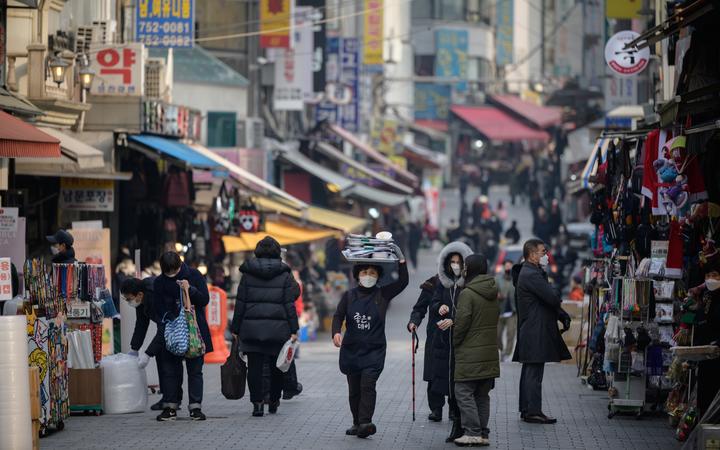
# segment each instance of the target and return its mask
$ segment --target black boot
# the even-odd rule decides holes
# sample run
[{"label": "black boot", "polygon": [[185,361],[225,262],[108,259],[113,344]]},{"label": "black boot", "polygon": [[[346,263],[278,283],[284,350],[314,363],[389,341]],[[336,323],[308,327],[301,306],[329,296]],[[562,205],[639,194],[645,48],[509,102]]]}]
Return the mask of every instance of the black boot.
[{"label": "black boot", "polygon": [[253,409],[252,416],[255,417],[263,417],[264,415],[264,402],[256,402],[258,403],[253,403]]},{"label": "black boot", "polygon": [[359,426],[356,424],[352,424],[354,425],[350,428],[346,430],[345,434],[349,436],[355,436],[358,434],[358,430]]},{"label": "black boot", "polygon": [[463,436],[464,432],[464,431],[461,425],[460,420],[454,420],[452,426],[452,428],[450,434],[446,439],[446,442],[450,443]]},{"label": "black boot", "polygon": [[438,409],[440,410],[432,410],[428,417],[428,420],[435,422],[441,422],[442,420],[442,409]]},{"label": "black boot", "polygon": [[280,400],[275,400],[277,401],[271,401],[269,404],[269,408],[268,410],[270,414],[275,414],[277,413],[280,402]]},{"label": "black boot", "polygon": [[366,438],[370,436],[375,434],[377,431],[376,426],[372,423],[366,423],[364,424],[360,424],[358,428],[357,437],[360,438]]}]

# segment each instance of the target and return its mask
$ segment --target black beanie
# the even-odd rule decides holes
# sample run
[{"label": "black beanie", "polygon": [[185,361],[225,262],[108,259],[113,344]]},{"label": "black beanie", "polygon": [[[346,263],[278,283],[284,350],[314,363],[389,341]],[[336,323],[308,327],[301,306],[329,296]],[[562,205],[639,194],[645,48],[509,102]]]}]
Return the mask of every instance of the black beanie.
[{"label": "black beanie", "polygon": [[380,279],[382,278],[383,274],[384,271],[382,266],[378,265],[368,264],[360,264],[353,266],[353,275],[356,280],[359,280],[359,273],[364,270],[370,267],[372,267],[376,269],[378,273]]},{"label": "black beanie", "polygon": [[465,265],[467,274],[466,277],[466,282],[468,282],[474,278],[479,275],[483,275],[487,274],[488,269],[488,265],[486,257],[482,254],[475,253],[465,258]]},{"label": "black beanie", "polygon": [[279,243],[273,238],[269,236],[265,236],[257,245],[254,254],[256,258],[281,259],[281,247]]}]

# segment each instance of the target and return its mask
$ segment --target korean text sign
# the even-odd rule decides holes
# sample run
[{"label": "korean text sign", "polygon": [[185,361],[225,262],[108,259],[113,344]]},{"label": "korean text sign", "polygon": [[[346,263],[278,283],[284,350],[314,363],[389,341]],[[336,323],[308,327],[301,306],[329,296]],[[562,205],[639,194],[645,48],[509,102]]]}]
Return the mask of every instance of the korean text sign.
[{"label": "korean text sign", "polygon": [[451,85],[428,83],[415,83],[415,120],[427,120],[448,119],[451,97]]},{"label": "korean text sign", "polygon": [[363,44],[364,48],[363,61],[364,65],[383,65],[383,5],[383,0],[364,0],[365,9],[364,20],[364,40]]},{"label": "korean text sign", "polygon": [[114,210],[113,187],[113,180],[107,180],[83,179],[73,178],[61,178],[61,189],[59,201],[61,209],[84,211],[103,211],[110,212]]},{"label": "korean text sign", "polygon": [[291,43],[290,34],[292,11],[294,2],[290,0],[260,0],[260,48],[289,48]]},{"label": "korean text sign", "polygon": [[0,258],[0,300],[3,301],[12,300],[12,289],[11,266],[11,261],[9,257]]},{"label": "korean text sign", "polygon": [[101,95],[142,96],[144,92],[144,45],[140,43],[119,45],[102,45],[93,47],[91,62],[91,66],[97,75],[91,89],[91,94]]},{"label": "korean text sign", "polygon": [[[468,54],[468,46],[469,38],[467,30],[441,29],[436,31],[435,37],[436,45],[435,75],[440,77],[467,78]],[[467,89],[467,84],[465,81],[454,84],[456,91],[464,93]]]},{"label": "korean text sign", "polygon": [[194,0],[136,0],[136,40],[143,43],[148,47],[192,47],[194,34]]}]

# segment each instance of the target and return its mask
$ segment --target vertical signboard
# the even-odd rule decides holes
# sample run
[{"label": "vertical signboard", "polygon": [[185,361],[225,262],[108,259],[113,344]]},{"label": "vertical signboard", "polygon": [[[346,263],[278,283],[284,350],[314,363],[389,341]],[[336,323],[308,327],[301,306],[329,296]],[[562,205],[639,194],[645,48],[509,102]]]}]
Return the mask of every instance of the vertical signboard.
[{"label": "vertical signboard", "polygon": [[359,85],[359,57],[358,38],[346,38],[342,40],[341,65],[341,81],[352,89],[352,99],[349,104],[340,107],[341,120],[340,125],[347,130],[353,132],[359,131],[359,94]]},{"label": "vertical signboard", "polygon": [[148,47],[160,47],[164,48],[175,47],[192,47],[194,36],[194,0],[136,0],[135,22],[136,41],[144,43]]},{"label": "vertical signboard", "polygon": [[310,16],[313,23],[313,48],[312,53],[313,87],[313,91],[317,93],[324,91],[326,80],[326,31],[327,23],[325,22],[326,16],[326,0],[298,0],[296,5],[311,7],[312,9]]},{"label": "vertical signboard", "polygon": [[145,50],[143,43],[132,43],[120,45],[105,45],[93,46],[91,53],[91,66],[97,75],[92,85],[90,92],[96,95],[142,96],[144,92],[144,59],[143,54]]},{"label": "vertical signboard", "polygon": [[302,111],[306,101],[312,97],[312,72],[306,69],[311,65],[313,49],[312,39],[313,35],[312,21],[310,15],[312,8],[306,7],[297,7],[295,11],[295,15],[293,35],[293,45],[287,49],[276,49],[275,54],[275,78],[273,104],[275,110],[287,110]]},{"label": "vertical signboard", "polygon": [[[436,49],[435,68],[435,75],[439,77],[444,77],[467,78],[468,52],[468,43],[469,39],[467,30],[443,29],[438,29],[435,34]],[[467,82],[459,82],[454,85],[457,92],[464,92],[467,90]]]},{"label": "vertical signboard", "polygon": [[450,85],[437,84],[431,83],[415,83],[415,101],[414,116],[416,120],[447,120],[449,111],[451,98],[451,89]]},{"label": "vertical signboard", "polygon": [[383,60],[383,29],[384,9],[383,0],[364,0],[364,27],[363,40],[363,64],[369,66],[377,66],[382,70]]},{"label": "vertical signboard", "polygon": [[289,0],[260,0],[260,48],[289,48],[291,40],[291,32],[290,34],[293,1]]},{"label": "vertical signboard", "polygon": [[499,0],[496,4],[496,25],[497,29],[496,36],[496,63],[498,67],[513,63],[513,42],[514,0]]},{"label": "vertical signboard", "polygon": [[[327,83],[338,83],[340,80],[341,65],[340,56],[340,45],[341,39],[337,37],[329,37],[326,43],[326,54],[327,58],[325,71]],[[338,105],[327,101],[324,101],[315,107],[315,119],[317,123],[324,121],[332,123],[338,123]]]}]

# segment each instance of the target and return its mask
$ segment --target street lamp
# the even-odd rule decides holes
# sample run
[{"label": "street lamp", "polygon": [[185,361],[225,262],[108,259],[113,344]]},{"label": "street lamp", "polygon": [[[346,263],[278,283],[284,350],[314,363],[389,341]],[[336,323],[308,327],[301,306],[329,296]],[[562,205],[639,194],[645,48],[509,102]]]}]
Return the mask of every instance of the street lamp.
[{"label": "street lamp", "polygon": [[90,89],[95,76],[95,72],[90,66],[88,60],[87,55],[82,55],[81,62],[81,67],[79,73],[79,81],[82,89],[86,90]]},{"label": "street lamp", "polygon": [[65,73],[67,68],[69,64],[57,56],[52,56],[54,57],[49,58],[47,65],[54,82],[57,83],[58,87],[65,81]]}]

